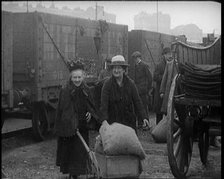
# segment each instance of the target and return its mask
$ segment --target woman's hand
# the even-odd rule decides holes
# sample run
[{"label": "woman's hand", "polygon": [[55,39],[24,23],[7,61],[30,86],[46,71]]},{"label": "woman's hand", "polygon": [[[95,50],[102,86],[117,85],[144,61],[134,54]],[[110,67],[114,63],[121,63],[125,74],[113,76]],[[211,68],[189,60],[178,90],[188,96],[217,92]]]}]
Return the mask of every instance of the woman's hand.
[{"label": "woman's hand", "polygon": [[87,112],[86,115],[87,124],[90,120],[91,118],[91,113]]},{"label": "woman's hand", "polygon": [[147,119],[143,119],[143,128],[147,128],[148,127],[149,129],[150,125],[149,127],[149,121]]}]

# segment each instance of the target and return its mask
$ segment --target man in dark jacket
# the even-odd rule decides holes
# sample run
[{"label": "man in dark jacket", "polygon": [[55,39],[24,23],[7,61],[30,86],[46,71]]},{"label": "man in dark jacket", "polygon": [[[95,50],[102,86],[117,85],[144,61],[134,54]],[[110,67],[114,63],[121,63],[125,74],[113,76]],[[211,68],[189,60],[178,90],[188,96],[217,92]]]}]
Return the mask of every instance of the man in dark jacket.
[{"label": "man in dark jacket", "polygon": [[161,121],[163,117],[163,113],[161,112],[161,108],[163,100],[160,96],[160,92],[159,94],[161,83],[163,76],[166,65],[166,60],[164,56],[164,54],[168,53],[171,50],[168,48],[164,48],[162,55],[162,57],[157,65],[156,65],[154,73],[153,80],[154,80],[156,85],[155,84],[154,95],[154,111],[156,114],[156,124],[157,124]]},{"label": "man in dark jacket", "polygon": [[[135,51],[132,55],[132,60],[133,58],[135,66],[134,69],[134,81],[137,87],[138,91],[139,94],[145,109],[147,116],[149,116],[149,112],[151,105],[149,93],[152,87],[152,75],[147,64],[146,63],[142,61],[141,53],[139,51]],[[142,125],[140,120],[137,121]]]},{"label": "man in dark jacket", "polygon": [[148,126],[148,117],[144,109],[136,87],[134,82],[125,74],[126,69],[128,65],[125,61],[124,56],[118,55],[112,58],[112,62],[110,66],[112,71],[112,76],[104,82],[101,95],[101,105],[100,110],[102,115],[101,119],[102,121],[107,120],[109,124],[116,122],[129,126],[136,130],[136,114],[143,122],[143,127]]}]

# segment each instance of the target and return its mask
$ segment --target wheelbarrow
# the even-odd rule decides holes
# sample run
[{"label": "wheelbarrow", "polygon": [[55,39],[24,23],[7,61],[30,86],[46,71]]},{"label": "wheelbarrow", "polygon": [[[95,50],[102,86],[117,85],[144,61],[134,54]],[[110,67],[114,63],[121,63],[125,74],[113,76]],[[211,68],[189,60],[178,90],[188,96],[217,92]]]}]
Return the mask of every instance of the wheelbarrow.
[{"label": "wheelbarrow", "polygon": [[78,136],[82,142],[89,156],[91,163],[92,174],[95,178],[100,179],[106,179],[125,178],[123,177],[130,178],[138,178],[141,172],[141,164],[139,158],[136,156],[131,155],[127,155],[109,156],[91,151],[82,136],[78,130],[76,132]]}]

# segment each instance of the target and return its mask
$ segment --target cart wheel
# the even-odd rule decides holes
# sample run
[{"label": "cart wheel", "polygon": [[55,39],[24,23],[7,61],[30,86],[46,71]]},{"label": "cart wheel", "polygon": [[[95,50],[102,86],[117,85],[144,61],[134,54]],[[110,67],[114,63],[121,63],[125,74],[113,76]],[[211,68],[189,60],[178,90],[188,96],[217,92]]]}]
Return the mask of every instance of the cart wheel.
[{"label": "cart wheel", "polygon": [[207,161],[208,152],[209,146],[209,134],[208,130],[209,128],[208,124],[204,123],[201,123],[202,128],[200,129],[199,130],[199,140],[198,144],[200,155],[200,159],[203,164],[206,165]]},{"label": "cart wheel", "polygon": [[[194,121],[191,117],[187,117],[187,113],[186,109],[184,105],[177,105],[174,110],[174,103],[173,99],[176,83],[176,79],[176,75],[172,83],[170,92],[169,97],[167,112],[167,140],[168,158],[172,173],[176,178],[181,179],[185,178],[189,167],[192,153],[193,141],[193,121]],[[176,110],[177,115],[179,119],[174,119],[174,112]],[[178,127],[177,131],[173,129],[176,123]]]},{"label": "cart wheel", "polygon": [[46,136],[48,132],[48,123],[46,115],[46,111],[44,103],[34,103],[33,106],[33,111],[32,122],[32,126],[34,137],[37,141],[41,141],[45,140]]}]

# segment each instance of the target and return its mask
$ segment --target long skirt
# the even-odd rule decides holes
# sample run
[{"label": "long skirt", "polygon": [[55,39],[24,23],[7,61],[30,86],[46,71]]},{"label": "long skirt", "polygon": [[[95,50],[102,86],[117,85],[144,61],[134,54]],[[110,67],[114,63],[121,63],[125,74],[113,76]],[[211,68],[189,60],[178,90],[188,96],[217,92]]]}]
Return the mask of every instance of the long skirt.
[{"label": "long skirt", "polygon": [[[82,175],[87,173],[88,154],[82,142],[76,133],[74,136],[68,137],[58,137],[57,144],[56,164],[56,165],[60,167],[60,171],[64,174],[78,175]],[[88,130],[80,130],[80,132],[85,141],[86,141],[87,145],[89,144]]]}]

